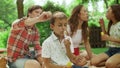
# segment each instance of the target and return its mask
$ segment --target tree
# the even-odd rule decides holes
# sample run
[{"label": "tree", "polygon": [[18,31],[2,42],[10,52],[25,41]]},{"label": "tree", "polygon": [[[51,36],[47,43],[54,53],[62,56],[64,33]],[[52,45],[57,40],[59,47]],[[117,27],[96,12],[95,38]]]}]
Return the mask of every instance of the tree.
[{"label": "tree", "polygon": [[7,27],[10,27],[12,22],[16,17],[17,16],[16,13],[16,8],[14,2],[14,0],[0,0],[0,8],[1,6],[0,11],[0,20],[4,23],[0,25],[5,25],[1,27],[0,28],[5,29],[7,29]]},{"label": "tree", "polygon": [[24,9],[23,1],[25,0],[18,0],[16,1],[17,5],[17,9],[18,13],[18,18],[22,18],[24,15],[24,11],[23,7]]}]

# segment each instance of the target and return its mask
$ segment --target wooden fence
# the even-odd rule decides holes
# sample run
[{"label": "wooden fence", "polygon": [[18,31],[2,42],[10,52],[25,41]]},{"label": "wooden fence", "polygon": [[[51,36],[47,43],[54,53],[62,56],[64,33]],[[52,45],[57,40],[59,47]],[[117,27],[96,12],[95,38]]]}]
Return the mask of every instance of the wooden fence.
[{"label": "wooden fence", "polygon": [[101,33],[100,35],[101,31],[101,28],[99,27],[90,27],[89,37],[89,41],[92,48],[95,48],[106,47],[106,42],[101,40]]}]

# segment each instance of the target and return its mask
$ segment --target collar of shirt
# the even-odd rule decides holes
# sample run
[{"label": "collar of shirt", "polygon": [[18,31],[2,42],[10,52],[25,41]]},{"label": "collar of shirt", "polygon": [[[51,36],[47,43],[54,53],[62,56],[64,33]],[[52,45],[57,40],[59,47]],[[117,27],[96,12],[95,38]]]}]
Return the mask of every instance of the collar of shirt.
[{"label": "collar of shirt", "polygon": [[51,35],[54,41],[57,40],[58,40],[58,38],[54,33],[53,31],[52,34],[53,35]]}]

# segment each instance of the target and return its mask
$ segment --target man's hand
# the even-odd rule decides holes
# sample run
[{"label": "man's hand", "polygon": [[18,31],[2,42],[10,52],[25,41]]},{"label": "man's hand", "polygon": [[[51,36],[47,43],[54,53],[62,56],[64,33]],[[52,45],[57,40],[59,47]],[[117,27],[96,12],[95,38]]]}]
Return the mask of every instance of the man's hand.
[{"label": "man's hand", "polygon": [[43,60],[41,56],[40,56],[38,57],[37,58],[37,59],[40,64],[41,66],[43,62]]},{"label": "man's hand", "polygon": [[38,18],[40,22],[43,22],[49,20],[50,18],[51,20],[52,14],[49,10],[48,12],[44,12],[38,17],[40,18]]}]

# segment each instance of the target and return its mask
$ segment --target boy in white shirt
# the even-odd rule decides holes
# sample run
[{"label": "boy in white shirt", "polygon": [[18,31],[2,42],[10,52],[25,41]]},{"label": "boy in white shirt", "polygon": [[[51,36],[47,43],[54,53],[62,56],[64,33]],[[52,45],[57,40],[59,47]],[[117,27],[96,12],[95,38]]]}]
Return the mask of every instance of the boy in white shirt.
[{"label": "boy in white shirt", "polygon": [[[81,62],[83,63],[79,65],[83,65],[86,64],[86,61],[84,57],[76,57],[73,59],[69,59],[66,52],[66,48],[64,44],[65,43],[69,42],[64,40],[68,40],[69,40],[71,45],[70,48],[71,53],[73,53],[72,41],[70,41],[70,37],[69,37],[66,39],[64,33],[66,31],[67,27],[67,16],[62,12],[57,12],[55,13],[54,13],[52,18],[51,20],[50,27],[53,31],[51,35],[52,36],[50,36],[43,42],[42,47],[42,57],[44,62],[43,62],[46,68],[76,68],[74,65],[69,66],[66,64],[70,62],[70,61],[74,64],[76,64],[76,61],[77,63],[79,59],[82,60],[78,62]],[[81,66],[77,67],[77,68],[81,68]]]}]

